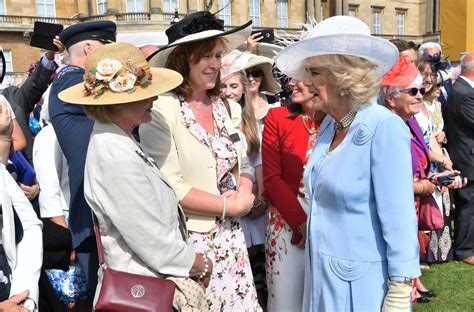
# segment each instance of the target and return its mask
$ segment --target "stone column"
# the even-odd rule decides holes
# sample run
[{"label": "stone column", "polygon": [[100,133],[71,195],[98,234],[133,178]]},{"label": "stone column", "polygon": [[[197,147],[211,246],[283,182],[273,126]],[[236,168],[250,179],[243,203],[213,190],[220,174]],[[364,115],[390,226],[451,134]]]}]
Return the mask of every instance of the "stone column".
[{"label": "stone column", "polygon": [[305,21],[308,16],[311,17],[315,17],[315,11],[314,4],[314,0],[306,0],[306,10],[304,18]]},{"label": "stone column", "polygon": [[316,20],[316,21],[320,22],[322,14],[321,9],[321,0],[315,0],[314,3],[314,16]]},{"label": "stone column", "polygon": [[341,0],[342,2],[342,14],[347,16],[349,13],[349,1],[347,0]]},{"label": "stone column", "polygon": [[343,11],[342,13],[342,5],[343,7],[342,2],[344,0],[336,0],[335,3],[335,15],[342,15]]}]

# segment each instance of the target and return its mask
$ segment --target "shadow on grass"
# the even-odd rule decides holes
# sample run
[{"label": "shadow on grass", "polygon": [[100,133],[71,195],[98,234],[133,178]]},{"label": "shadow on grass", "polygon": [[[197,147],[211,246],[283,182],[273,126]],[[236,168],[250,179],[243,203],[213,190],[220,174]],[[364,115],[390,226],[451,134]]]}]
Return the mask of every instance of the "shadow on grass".
[{"label": "shadow on grass", "polygon": [[468,265],[458,261],[454,261],[442,264],[431,265],[429,270],[423,271],[422,279],[423,283],[427,288],[436,292],[437,297],[427,304],[415,304],[413,310],[415,312],[439,311],[454,312],[463,312],[474,311],[474,266]]}]

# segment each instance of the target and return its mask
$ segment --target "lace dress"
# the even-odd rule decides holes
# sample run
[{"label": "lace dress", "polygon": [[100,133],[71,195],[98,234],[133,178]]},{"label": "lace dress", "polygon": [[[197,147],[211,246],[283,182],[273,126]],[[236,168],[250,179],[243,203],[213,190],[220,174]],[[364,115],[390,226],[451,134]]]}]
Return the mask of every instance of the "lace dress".
[{"label": "lace dress", "polygon": [[[227,217],[223,220],[217,218],[214,228],[207,233],[190,232],[188,242],[193,245],[197,253],[203,253],[212,260],[214,265],[211,280],[206,292],[207,300],[211,311],[261,311],[258,302],[244,236],[240,222],[240,218]],[[212,100],[214,123],[214,135],[208,134],[206,130],[198,124],[190,107],[186,101],[181,98],[181,110],[182,122],[197,139],[211,150],[216,160],[218,188],[222,194],[228,190],[237,190],[236,178],[231,172],[232,168],[237,165],[237,151],[229,136],[224,124],[228,114],[224,105],[219,98],[213,96]]]}]

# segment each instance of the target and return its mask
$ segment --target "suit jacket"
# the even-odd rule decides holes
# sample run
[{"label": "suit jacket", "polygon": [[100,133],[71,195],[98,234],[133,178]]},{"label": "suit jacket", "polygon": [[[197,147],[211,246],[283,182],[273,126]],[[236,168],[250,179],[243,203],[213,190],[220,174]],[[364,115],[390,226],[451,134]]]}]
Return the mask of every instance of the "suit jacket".
[{"label": "suit jacket", "polygon": [[[211,150],[197,140],[195,136],[191,134],[182,122],[179,98],[173,93],[166,93],[159,96],[158,100],[154,103],[151,122],[140,126],[140,140],[144,149],[156,162],[175,190],[179,201],[183,199],[193,187],[216,195],[220,195],[217,185],[216,161]],[[189,230],[200,232],[209,232],[215,224],[215,216],[203,216],[186,213],[188,219],[187,223]],[[234,143],[237,149],[238,161],[234,173],[237,178],[243,173],[251,174],[252,170],[248,163],[245,151],[242,150],[242,141]],[[229,134],[237,133],[236,125],[232,123],[231,119],[227,118],[224,124]]]},{"label": "suit jacket", "polygon": [[[77,247],[86,239],[94,235],[90,212],[90,208],[85,200],[83,190],[84,168],[88,145],[94,122],[86,116],[82,106],[63,102],[58,97],[58,93],[73,85],[83,82],[84,69],[76,66],[66,66],[58,73],[53,82],[51,87],[49,99],[49,112],[52,125],[56,134],[60,146],[67,160],[69,168],[68,172],[70,192],[70,204],[69,226],[73,239],[73,248]],[[84,268],[89,266],[81,263]]]},{"label": "suit jacket", "polygon": [[[415,213],[409,130],[406,124],[397,116],[381,105],[372,104],[358,112],[344,139],[335,150],[328,152],[335,133],[334,122],[328,115],[323,123],[313,152],[305,170],[305,182],[312,201],[311,211],[308,223],[308,239],[312,285],[311,304],[316,309],[325,305],[327,310],[333,310],[330,304],[340,299],[344,287],[331,290],[331,285],[365,280],[363,292],[353,298],[358,302],[365,300],[376,300],[375,304],[362,303],[366,306],[381,306],[383,297],[370,298],[385,285],[387,276],[398,276],[414,278],[420,275],[419,260],[419,247],[417,237],[417,222]],[[331,274],[323,273],[320,268],[329,262]],[[362,293],[367,294],[366,298],[357,297]]]},{"label": "suit jacket", "polygon": [[101,238],[107,265],[115,269],[142,275],[155,276],[168,275],[182,277],[187,277],[195,259],[195,253],[192,247],[185,243],[186,233],[184,227],[179,227],[178,219],[182,215],[175,193],[158,168],[141,151],[140,147],[121,129],[113,123],[105,124],[96,122],[92,133],[86,161],[84,183],[84,193],[87,201],[96,215],[99,223]]},{"label": "suit jacket", "polygon": [[35,70],[32,74],[24,83],[21,87],[11,86],[7,88],[2,93],[11,105],[17,120],[22,130],[26,140],[26,147],[24,152],[28,161],[32,164],[33,135],[29,127],[29,117],[34,108],[36,103],[40,100],[43,94],[48,87],[51,75],[52,75],[57,67],[58,66],[54,63],[55,69],[48,69],[44,67],[40,59]]},{"label": "suit jacket", "polygon": [[262,143],[263,174],[265,190],[266,195],[281,214],[290,227],[294,229],[307,220],[307,216],[297,198],[300,182],[303,176],[303,165],[308,145],[309,133],[304,127],[300,116],[293,118],[286,117],[290,114],[288,107],[279,107],[270,110],[266,117]]},{"label": "suit jacket", "polygon": [[460,76],[456,81],[448,98],[447,107],[447,112],[446,125],[448,145],[448,151],[455,168],[461,171],[463,175],[471,181],[474,181],[474,88]]}]

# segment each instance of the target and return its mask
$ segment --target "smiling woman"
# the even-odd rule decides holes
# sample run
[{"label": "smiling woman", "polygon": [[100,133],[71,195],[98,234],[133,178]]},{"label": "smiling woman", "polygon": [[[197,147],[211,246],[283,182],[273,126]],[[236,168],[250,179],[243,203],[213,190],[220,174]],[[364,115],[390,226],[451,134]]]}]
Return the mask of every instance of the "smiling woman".
[{"label": "smiling woman", "polygon": [[[140,136],[145,150],[150,153],[162,170],[173,187],[188,218],[189,235],[188,240],[193,246],[196,252],[204,254],[213,261],[214,268],[206,295],[211,311],[223,309],[238,311],[261,311],[258,303],[247,251],[239,217],[248,214],[253,202],[251,171],[238,132],[239,124],[233,124],[225,105],[219,96],[220,86],[219,76],[222,52],[234,49],[247,39],[251,29],[251,22],[227,31],[216,17],[208,12],[203,11],[191,14],[172,26],[166,31],[170,44],[157,52],[150,60],[151,64],[162,64],[181,73],[184,78],[184,82],[170,93],[163,95],[155,102],[152,112],[152,122],[140,127]],[[230,107],[238,104],[229,99]]]}]

